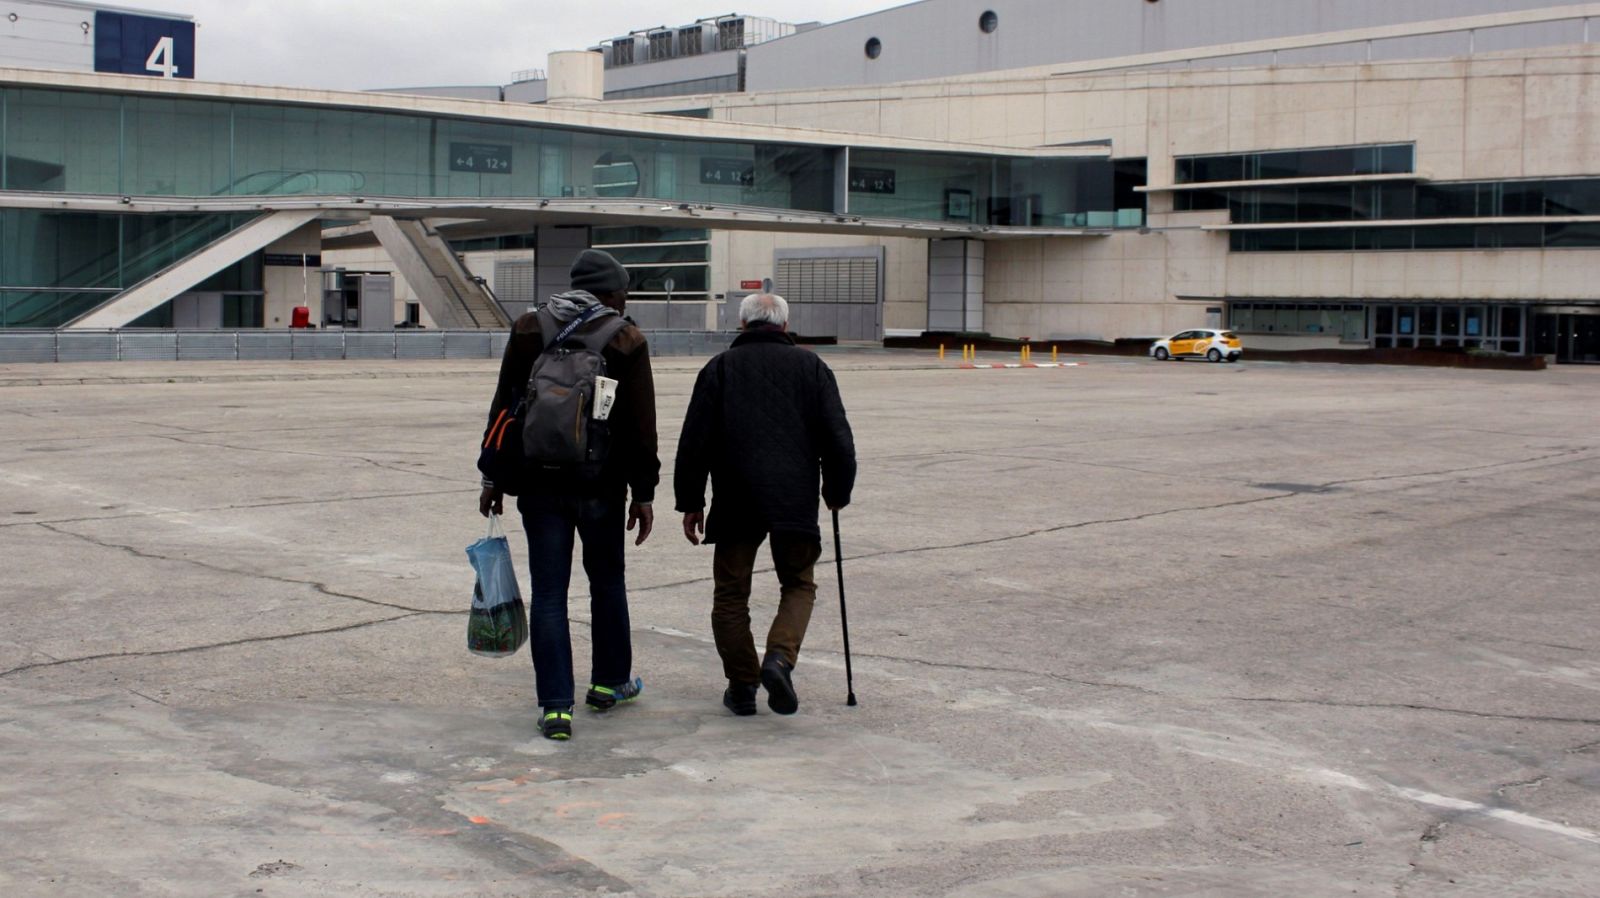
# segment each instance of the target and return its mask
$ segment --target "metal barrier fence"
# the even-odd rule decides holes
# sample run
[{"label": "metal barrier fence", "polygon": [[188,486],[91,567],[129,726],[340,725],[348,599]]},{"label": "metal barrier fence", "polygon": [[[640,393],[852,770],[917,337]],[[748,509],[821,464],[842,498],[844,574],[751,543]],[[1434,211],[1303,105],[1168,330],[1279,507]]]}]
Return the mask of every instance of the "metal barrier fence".
[{"label": "metal barrier fence", "polygon": [[[35,362],[241,360],[444,359],[475,359],[500,358],[510,335],[504,331],[451,331],[429,330],[381,332],[371,331],[251,330],[232,331],[180,330],[59,331],[51,330],[0,330],[0,364]],[[646,332],[653,357],[710,355],[727,348],[736,334],[710,331],[652,330]]]}]

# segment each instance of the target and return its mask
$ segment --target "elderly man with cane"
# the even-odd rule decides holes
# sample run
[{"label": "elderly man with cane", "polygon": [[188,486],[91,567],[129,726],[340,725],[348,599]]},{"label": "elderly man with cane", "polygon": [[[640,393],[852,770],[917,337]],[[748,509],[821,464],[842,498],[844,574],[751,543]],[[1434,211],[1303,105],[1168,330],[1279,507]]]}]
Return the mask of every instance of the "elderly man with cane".
[{"label": "elderly man with cane", "polygon": [[[787,332],[788,304],[773,293],[746,296],[739,307],[742,332],[729,349],[713,358],[698,375],[680,438],[675,467],[676,504],[688,542],[714,544],[713,634],[728,683],[722,703],[737,716],[755,715],[758,685],[766,687],[769,707],[778,714],[794,714],[799,704],[791,677],[810,618],[816,590],[813,568],[821,553],[818,496],[835,512],[849,504],[856,473],[853,439],[833,373],[816,354],[799,347]],[[765,658],[759,661],[750,628],[749,602],[752,574],[760,545],[767,540],[780,586],[780,602],[767,637]],[[705,488],[709,474],[713,498],[709,518],[705,512]]]}]

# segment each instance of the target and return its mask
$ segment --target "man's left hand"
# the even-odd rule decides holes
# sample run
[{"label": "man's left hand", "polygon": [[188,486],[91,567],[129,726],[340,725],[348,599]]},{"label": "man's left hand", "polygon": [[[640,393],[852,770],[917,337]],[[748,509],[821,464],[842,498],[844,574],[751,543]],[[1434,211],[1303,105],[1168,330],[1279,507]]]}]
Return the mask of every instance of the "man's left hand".
[{"label": "man's left hand", "polygon": [[651,504],[634,502],[630,505],[627,526],[628,531],[633,531],[637,523],[639,531],[635,541],[636,546],[643,544],[652,532],[653,526],[653,509]]}]

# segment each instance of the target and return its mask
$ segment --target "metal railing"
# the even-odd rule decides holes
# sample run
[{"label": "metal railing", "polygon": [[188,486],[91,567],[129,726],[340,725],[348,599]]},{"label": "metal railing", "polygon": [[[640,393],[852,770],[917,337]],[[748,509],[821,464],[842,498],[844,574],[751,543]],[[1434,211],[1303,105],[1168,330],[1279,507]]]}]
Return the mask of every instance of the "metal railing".
[{"label": "metal railing", "polygon": [[[255,361],[437,359],[492,359],[502,357],[510,334],[502,330],[397,330],[393,331],[323,330],[150,330],[127,329],[110,331],[0,330],[0,364],[107,361]],[[708,331],[652,330],[647,332],[652,357],[711,355],[726,348],[736,334]]]}]

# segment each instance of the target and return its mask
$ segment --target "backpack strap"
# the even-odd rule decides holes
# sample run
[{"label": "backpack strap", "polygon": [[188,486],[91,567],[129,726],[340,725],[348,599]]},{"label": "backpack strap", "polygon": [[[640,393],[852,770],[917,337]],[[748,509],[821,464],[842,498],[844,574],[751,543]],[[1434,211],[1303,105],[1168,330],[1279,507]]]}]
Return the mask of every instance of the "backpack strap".
[{"label": "backpack strap", "polygon": [[[545,351],[578,335],[586,347],[597,352],[609,341],[619,327],[612,327],[610,322],[606,322],[594,331],[587,334],[578,334],[592,321],[613,317],[622,322],[621,316],[609,307],[597,304],[587,309],[577,317],[563,325],[544,307],[537,311]],[[591,346],[591,334],[606,331],[606,340]]]},{"label": "backpack strap", "polygon": [[607,310],[611,313],[607,316],[601,316],[599,323],[591,328],[587,328],[579,336],[584,346],[592,352],[600,353],[616,335],[622,329],[629,324],[628,320],[613,310]]}]

